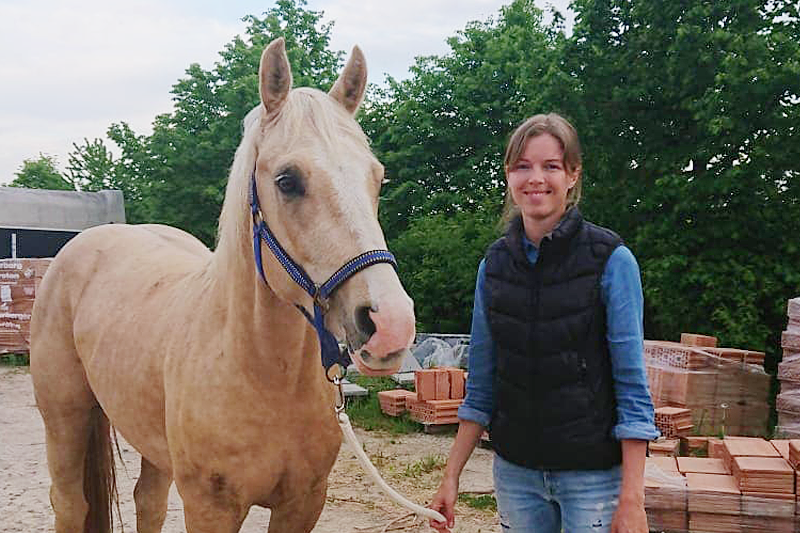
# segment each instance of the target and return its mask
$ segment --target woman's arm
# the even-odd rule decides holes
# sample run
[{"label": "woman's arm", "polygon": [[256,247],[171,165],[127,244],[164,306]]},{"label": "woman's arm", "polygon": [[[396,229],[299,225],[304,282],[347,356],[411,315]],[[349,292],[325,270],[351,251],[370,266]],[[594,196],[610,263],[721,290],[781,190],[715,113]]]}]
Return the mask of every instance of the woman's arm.
[{"label": "woman's arm", "polygon": [[457,498],[460,475],[465,465],[475,448],[484,430],[483,426],[475,422],[461,419],[458,431],[450,452],[440,486],[429,507],[443,514],[447,521],[446,524],[431,521],[429,525],[438,531],[449,531],[449,527],[453,529],[455,520],[454,509]]},{"label": "woman's arm", "polygon": [[458,491],[458,480],[463,469],[478,442],[483,431],[490,423],[493,396],[492,392],[495,363],[491,334],[486,314],[486,307],[484,291],[485,262],[481,261],[477,275],[471,332],[469,358],[469,369],[465,399],[458,411],[459,429],[449,455],[442,482],[429,507],[442,513],[447,520],[446,524],[431,521],[430,526],[439,531],[446,531],[454,526],[454,509]]},{"label": "woman's arm", "polygon": [[622,485],[619,497],[619,502],[612,521],[611,533],[648,533],[647,517],[644,507],[644,474],[647,446],[647,441],[630,439],[626,439],[621,441],[622,449]]},{"label": "woman's arm", "polygon": [[628,439],[648,441],[656,439],[659,434],[654,422],[654,411],[647,380],[643,341],[643,298],[639,268],[634,256],[628,248],[620,246],[612,254],[607,263],[601,283],[601,292],[607,315],[607,341],[609,347],[617,408],[617,423],[613,431],[615,438],[621,441]]},{"label": "woman's arm", "polygon": [[608,260],[602,281],[602,294],[607,313],[607,337],[611,359],[617,409],[617,424],[614,429],[614,436],[622,442],[622,482],[618,506],[612,522],[611,533],[644,533],[648,531],[646,514],[644,508],[644,472],[648,441],[657,438],[659,433],[654,424],[654,410],[648,387],[643,349],[643,299],[639,269],[633,254],[625,246],[619,246]]}]

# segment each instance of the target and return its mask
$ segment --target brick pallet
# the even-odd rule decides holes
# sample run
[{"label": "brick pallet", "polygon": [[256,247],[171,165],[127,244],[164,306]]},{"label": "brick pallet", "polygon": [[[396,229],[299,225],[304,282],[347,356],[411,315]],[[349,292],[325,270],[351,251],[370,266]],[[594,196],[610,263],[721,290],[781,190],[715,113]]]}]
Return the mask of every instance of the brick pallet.
[{"label": "brick pallet", "polygon": [[0,353],[28,353],[30,345],[30,320],[36,293],[42,278],[52,260],[47,258],[41,259],[0,259]]},{"label": "brick pallet", "polygon": [[781,333],[781,347],[783,351],[782,361],[778,364],[778,378],[780,382],[780,392],[776,399],[776,409],[778,413],[778,432],[791,438],[800,438],[800,297],[788,300],[787,311],[787,329]]},{"label": "brick pallet", "polygon": [[[769,394],[770,378],[763,368],[764,353],[744,349],[716,347],[716,338],[693,334],[683,333],[682,340],[687,344],[665,341],[645,340],[644,347],[648,382],[655,407],[677,407],[690,409],[694,427],[702,434],[724,433],[743,435],[762,435],[766,429],[769,412],[767,400]],[[798,367],[798,394],[800,397],[800,367]]]},{"label": "brick pallet", "polygon": [[454,368],[435,368],[418,370],[414,374],[415,392],[406,391],[401,389],[379,392],[378,396],[381,409],[384,413],[390,416],[398,416],[407,411],[411,419],[423,424],[428,428],[434,426],[442,426],[458,423],[457,411],[463,400],[465,388],[465,373],[462,369]]},{"label": "brick pallet", "polygon": [[[651,531],[664,531],[686,533],[792,533],[800,530],[800,517],[795,480],[799,475],[795,468],[800,462],[800,440],[767,441],[759,438],[729,437],[723,439],[709,439],[709,449],[714,449],[729,460],[731,467],[729,471],[724,458],[713,459],[689,457],[668,458],[648,456],[645,472],[645,506]],[[783,455],[791,456],[789,461]]]}]

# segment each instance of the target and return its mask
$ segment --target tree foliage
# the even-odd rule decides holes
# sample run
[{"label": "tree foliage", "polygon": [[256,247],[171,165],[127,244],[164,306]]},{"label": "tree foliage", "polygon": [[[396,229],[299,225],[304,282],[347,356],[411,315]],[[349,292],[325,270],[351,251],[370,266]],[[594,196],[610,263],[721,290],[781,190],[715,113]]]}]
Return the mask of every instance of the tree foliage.
[{"label": "tree foliage", "polygon": [[415,218],[401,235],[392,241],[390,247],[398,259],[400,276],[404,286],[415,301],[415,313],[420,330],[447,333],[463,333],[469,330],[471,319],[477,268],[489,244],[500,235],[495,211],[491,209],[480,209],[475,211],[463,211],[450,215],[442,213]]},{"label": "tree foliage", "polygon": [[8,185],[13,187],[60,190],[74,190],[73,184],[58,171],[56,159],[51,156],[40,154],[39,158],[35,159],[28,159],[24,161],[19,171],[15,173],[16,178]]},{"label": "tree foliage", "polygon": [[605,0],[577,0],[573,5],[578,14],[574,34],[565,48],[565,65],[579,90],[574,95],[574,110],[588,152],[585,160],[588,210],[598,220],[622,233],[642,263],[650,338],[676,338],[681,331],[698,330],[717,334],[724,344],[760,349],[777,347],[776,336],[786,321],[785,305],[798,286],[798,249],[788,236],[800,230],[797,177],[800,170],[798,132],[800,85],[800,26],[797,3],[742,0],[727,2],[669,2]]}]

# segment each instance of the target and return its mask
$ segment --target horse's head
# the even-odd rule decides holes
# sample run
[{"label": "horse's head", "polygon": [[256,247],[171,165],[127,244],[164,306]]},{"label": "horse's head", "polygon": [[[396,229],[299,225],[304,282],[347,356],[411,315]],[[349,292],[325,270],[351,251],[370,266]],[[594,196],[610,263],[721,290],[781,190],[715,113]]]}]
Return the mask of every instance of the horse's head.
[{"label": "horse's head", "polygon": [[[367,251],[387,248],[377,217],[378,197],[384,174],[383,168],[370,151],[367,139],[353,117],[363,99],[366,83],[366,66],[362,52],[356,46],[343,72],[329,93],[307,88],[292,89],[292,75],[282,38],[272,42],[263,53],[259,72],[261,103],[247,118],[245,136],[252,135],[255,160],[255,180],[264,219],[283,248],[317,284],[324,282],[349,260]],[[396,371],[414,336],[415,324],[412,301],[404,290],[392,266],[384,263],[372,265],[345,281],[329,299],[325,325],[338,339],[345,340],[360,371],[366,374],[387,374]],[[261,242],[265,277],[271,289],[283,300],[308,306],[310,298],[288,275],[266,246]]]}]

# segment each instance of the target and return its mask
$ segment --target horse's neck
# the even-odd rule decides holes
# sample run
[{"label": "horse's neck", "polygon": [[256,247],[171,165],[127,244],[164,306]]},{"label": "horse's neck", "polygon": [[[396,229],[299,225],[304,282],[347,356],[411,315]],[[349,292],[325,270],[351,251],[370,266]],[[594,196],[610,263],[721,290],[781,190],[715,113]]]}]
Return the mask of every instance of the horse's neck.
[{"label": "horse's neck", "polygon": [[[263,279],[257,274],[252,249],[241,246],[235,259],[217,257],[218,266],[215,270],[215,284],[223,294],[225,320],[223,341],[240,363],[241,368],[259,375],[258,380],[273,380],[278,373],[281,380],[302,381],[308,374],[306,366],[314,359],[308,356],[315,346],[316,338],[305,317],[290,304],[281,300]],[[218,249],[217,253],[223,253],[224,249]]]}]

